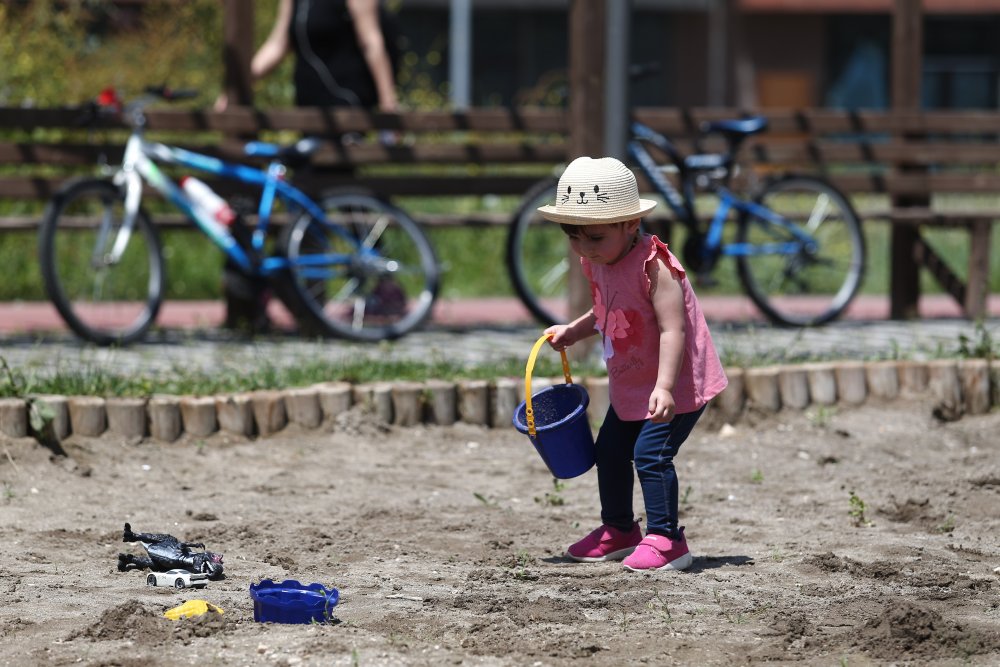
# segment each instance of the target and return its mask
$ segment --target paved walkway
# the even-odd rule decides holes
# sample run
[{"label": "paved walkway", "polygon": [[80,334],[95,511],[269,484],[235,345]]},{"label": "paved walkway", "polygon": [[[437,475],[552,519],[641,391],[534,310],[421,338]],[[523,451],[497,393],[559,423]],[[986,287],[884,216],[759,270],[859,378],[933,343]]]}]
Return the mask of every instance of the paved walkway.
[{"label": "paved walkway", "polygon": [[[512,359],[523,360],[542,330],[515,300],[500,299],[476,302],[441,302],[429,326],[392,343],[362,344],[337,340],[307,341],[286,333],[247,341],[217,328],[223,317],[222,303],[167,304],[159,321],[163,328],[153,332],[146,342],[123,349],[101,349],[81,343],[66,331],[48,304],[0,304],[0,356],[13,368],[44,374],[79,371],[155,374],[200,370],[209,372],[244,371],[266,362],[280,367],[320,361],[333,362],[363,358],[394,360],[444,360],[473,364]],[[861,298],[846,318],[821,328],[807,330],[775,328],[760,320],[750,304],[741,298],[702,298],[717,346],[725,363],[737,365],[826,359],[923,358],[956,353],[964,336],[974,346],[986,335],[1000,342],[1000,298],[991,299],[990,316],[979,330],[975,324],[957,316],[959,310],[946,298],[928,297],[921,301],[922,320],[909,322],[887,320],[888,306],[884,298]],[[289,324],[288,315],[277,311],[273,314],[280,323]]]}]

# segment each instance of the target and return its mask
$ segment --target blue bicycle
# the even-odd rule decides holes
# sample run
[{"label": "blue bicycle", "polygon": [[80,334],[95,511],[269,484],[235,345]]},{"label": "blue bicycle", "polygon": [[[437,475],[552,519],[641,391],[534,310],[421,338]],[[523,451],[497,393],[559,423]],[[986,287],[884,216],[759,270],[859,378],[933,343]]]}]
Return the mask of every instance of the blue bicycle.
[{"label": "blue bicycle", "polygon": [[[684,156],[665,136],[638,122],[632,123],[627,149],[630,160],[648,180],[687,233],[681,252],[687,269],[703,283],[712,284],[711,274],[721,257],[735,257],[739,277],[743,290],[764,314],[777,325],[816,326],[838,317],[854,298],[863,280],[866,252],[860,221],[847,197],[822,178],[802,175],[787,175],[767,181],[756,194],[745,198],[733,192],[731,183],[737,151],[745,139],[766,129],[767,123],[764,117],[706,122],[696,145],[709,134],[723,137],[726,148],[722,153],[698,153]],[[511,223],[507,246],[507,261],[513,283],[522,301],[538,319],[548,324],[564,321],[569,261],[566,242],[559,227],[542,219],[536,208],[555,202],[557,179],[547,179],[535,185],[525,196]],[[714,198],[714,210],[706,221],[698,215],[696,206],[699,194]],[[676,187],[666,174],[675,174]],[[724,234],[734,222],[734,233]]]},{"label": "blue bicycle", "polygon": [[[269,282],[305,330],[367,341],[397,338],[423,323],[430,313],[438,291],[440,269],[431,245],[419,226],[404,211],[368,193],[356,191],[333,192],[314,200],[286,180],[286,164],[306,164],[321,142],[306,138],[288,147],[255,141],[246,145],[246,154],[269,160],[265,169],[234,163],[145,139],[145,106],[154,101],[190,98],[194,93],[157,88],[124,106],[114,94],[103,94],[98,108],[123,112],[131,128],[122,163],[108,177],[71,180],[51,199],[40,229],[40,261],[47,294],[68,326],[79,336],[98,345],[124,345],[141,339],[155,321],[166,291],[165,263],[158,233],[142,203],[145,183],[160,193],[165,201],[182,212],[219,247],[242,275]],[[260,192],[254,227],[245,226],[242,219],[224,225],[161,168],[161,164],[204,172],[249,186]],[[274,240],[269,233],[278,212],[288,221]]]}]

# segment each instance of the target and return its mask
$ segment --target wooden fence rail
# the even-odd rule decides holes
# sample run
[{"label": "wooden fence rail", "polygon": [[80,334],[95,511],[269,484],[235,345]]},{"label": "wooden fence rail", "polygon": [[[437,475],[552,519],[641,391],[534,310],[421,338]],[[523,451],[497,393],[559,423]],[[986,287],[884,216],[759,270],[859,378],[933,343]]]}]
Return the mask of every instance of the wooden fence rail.
[{"label": "wooden fence rail", "polygon": [[[866,217],[917,229],[910,243],[893,245],[894,257],[874,260],[911,263],[931,272],[971,318],[983,315],[988,291],[992,226],[1000,217],[1000,112],[847,111],[826,109],[768,111],[769,131],[748,141],[741,154],[746,173],[765,173],[791,170],[822,174],[851,195],[878,194],[886,204],[861,210]],[[568,113],[554,109],[475,109],[460,113],[442,111],[386,114],[340,109],[287,109],[270,111],[236,108],[220,113],[197,110],[148,110],[148,132],[175,144],[229,160],[246,161],[241,146],[250,138],[342,135],[387,130],[399,132],[404,142],[389,147],[373,141],[342,145],[331,143],[317,154],[307,179],[296,181],[308,188],[348,185],[363,186],[385,195],[523,194],[540,175],[569,160]],[[0,108],[0,200],[47,200],[70,175],[84,172],[101,160],[120,161],[125,127],[119,120],[104,118],[93,128],[81,127],[82,108]],[[737,109],[635,109],[634,117],[676,140],[687,151],[702,121],[744,115]],[[919,230],[944,225],[969,231],[970,259],[963,279],[937,254]],[[892,285],[893,304],[916,304],[920,287],[913,285]],[[0,229],[22,229],[37,226],[37,218],[0,214]],[[427,222],[461,224],[467,221],[437,216]],[[948,195],[979,195],[956,205]],[[220,181],[214,185],[223,194],[231,193],[233,185]],[[921,204],[902,207],[908,198]],[[710,140],[704,148],[719,147]]]}]

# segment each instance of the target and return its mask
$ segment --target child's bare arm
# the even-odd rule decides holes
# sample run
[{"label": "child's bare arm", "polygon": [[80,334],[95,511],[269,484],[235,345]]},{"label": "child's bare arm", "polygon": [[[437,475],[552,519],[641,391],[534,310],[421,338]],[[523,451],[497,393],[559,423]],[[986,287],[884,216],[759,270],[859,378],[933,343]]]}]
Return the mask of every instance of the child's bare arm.
[{"label": "child's bare arm", "polygon": [[563,350],[581,340],[595,334],[596,317],[591,309],[571,323],[564,325],[555,325],[546,329],[544,333],[553,334],[549,342],[555,350]]},{"label": "child's bare arm", "polygon": [[659,355],[657,380],[649,400],[649,412],[653,422],[667,422],[673,419],[675,407],[673,392],[677,376],[683,360],[685,345],[684,295],[679,281],[661,259],[657,258],[650,271],[652,302],[660,333],[659,340]]}]

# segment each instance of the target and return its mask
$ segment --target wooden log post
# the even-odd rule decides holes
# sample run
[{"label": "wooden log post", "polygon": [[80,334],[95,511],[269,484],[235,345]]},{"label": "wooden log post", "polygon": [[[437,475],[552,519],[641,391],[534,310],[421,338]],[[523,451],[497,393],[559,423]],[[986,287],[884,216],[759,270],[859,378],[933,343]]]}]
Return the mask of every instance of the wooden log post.
[{"label": "wooden log post", "polygon": [[106,401],[103,397],[85,396],[77,396],[68,398],[69,413],[72,433],[83,436],[94,437],[102,435],[107,427]]},{"label": "wooden log post", "polygon": [[837,399],[837,385],[834,364],[827,362],[814,362],[803,366],[806,373],[809,386],[810,399],[813,404],[823,406],[833,405]]},{"label": "wooden log post", "polygon": [[423,384],[428,395],[427,408],[427,422],[443,426],[450,426],[458,420],[457,397],[457,391],[455,383],[441,380],[431,379]]},{"label": "wooden log post", "polygon": [[252,105],[253,95],[251,68],[251,61],[254,51],[254,2],[246,0],[223,0],[223,38],[224,42],[222,58],[225,78],[223,88],[231,105]]},{"label": "wooden log post", "polygon": [[277,433],[287,425],[287,415],[283,396],[281,392],[269,390],[261,390],[250,393],[250,400],[257,434],[264,437]]},{"label": "wooden log post", "polygon": [[374,415],[377,420],[384,424],[391,424],[394,420],[394,409],[392,391],[392,384],[384,382],[373,384],[371,395],[372,406]]},{"label": "wooden log post", "polygon": [[498,378],[495,382],[490,393],[491,415],[491,427],[511,427],[513,415],[519,404],[517,396],[517,385],[520,381],[510,378]]},{"label": "wooden log post", "polygon": [[71,432],[71,425],[69,416],[68,403],[67,397],[59,395],[39,395],[34,400],[46,409],[51,415],[51,420],[48,425],[43,431],[47,431],[48,437],[52,437],[57,441],[61,441],[67,438]]},{"label": "wooden log post", "polygon": [[12,438],[21,438],[28,436],[28,420],[27,403],[23,399],[17,398],[2,398],[0,401],[0,435]]},{"label": "wooden log post", "polygon": [[970,229],[968,271],[967,284],[963,306],[964,315],[971,319],[979,319],[987,316],[986,306],[989,289],[990,254],[992,226],[992,221],[979,220],[973,223]]},{"label": "wooden log post", "polygon": [[841,402],[851,405],[860,405],[867,399],[867,389],[865,367],[863,362],[845,362],[837,365],[835,371],[837,383],[837,392]]},{"label": "wooden log post", "polygon": [[[894,111],[919,111],[921,103],[921,88],[923,53],[923,17],[921,0],[895,0],[892,27],[892,91],[892,106]],[[919,315],[919,267],[916,257],[920,237],[919,228],[915,225],[896,224],[891,227],[890,253],[890,318],[895,319],[916,319]],[[921,195],[896,196],[892,200],[893,208],[930,206],[929,196]],[[926,172],[926,166],[911,164],[899,164],[900,171],[906,173]],[[918,139],[920,135],[904,135],[904,138]]]},{"label": "wooden log post", "polygon": [[745,371],[745,383],[748,403],[750,407],[767,412],[778,412],[781,407],[781,393],[779,385],[779,369],[775,367],[764,367],[762,368],[750,368]]},{"label": "wooden log post", "polygon": [[184,433],[194,437],[206,437],[216,432],[219,428],[219,424],[216,409],[216,397],[201,397],[185,396],[180,399],[179,405]]},{"label": "wooden log post", "polygon": [[989,411],[991,403],[990,384],[990,370],[988,360],[981,358],[960,360],[958,367],[964,401],[964,406],[966,414],[983,414]]},{"label": "wooden log post", "polygon": [[[568,18],[569,52],[569,156],[571,160],[581,156],[602,157],[605,153],[605,105],[604,94],[606,74],[605,70],[607,45],[607,3],[603,1],[583,0],[571,0]],[[587,311],[592,305],[590,292],[578,259],[566,243],[569,262],[568,287],[569,320]],[[566,353],[577,362],[587,357],[596,343],[597,337],[591,337],[571,347]]]},{"label": "wooden log post", "polygon": [[149,431],[151,437],[162,442],[175,442],[183,432],[183,423],[180,410],[180,398],[173,396],[154,396],[149,401],[147,408],[149,419]]},{"label": "wooden log post", "polygon": [[148,418],[146,408],[147,400],[140,398],[133,398],[115,397],[107,399],[106,405],[108,429],[111,432],[131,440],[143,438],[147,433],[147,426]]},{"label": "wooden log post", "polygon": [[216,411],[220,430],[236,435],[247,437],[252,437],[254,433],[254,418],[250,395],[245,394],[238,394],[219,397],[216,401]]},{"label": "wooden log post", "polygon": [[391,387],[391,392],[393,412],[393,423],[400,426],[414,426],[422,422],[423,408],[423,384],[416,382],[398,382]]},{"label": "wooden log post", "polygon": [[329,382],[314,385],[320,406],[323,420],[328,422],[333,420],[341,414],[347,412],[353,404],[353,395],[350,383],[344,382]]},{"label": "wooden log post", "polygon": [[807,371],[801,367],[790,366],[780,369],[778,376],[778,380],[781,404],[786,407],[797,409],[802,409],[809,405],[810,397]]},{"label": "wooden log post", "polygon": [[481,425],[485,426],[489,424],[489,383],[485,380],[465,380],[458,383],[458,412],[460,420],[466,423]]},{"label": "wooden log post", "polygon": [[745,370],[741,368],[735,367],[724,369],[728,379],[728,386],[712,401],[725,421],[730,423],[738,420],[744,409],[746,401]]},{"label": "wooden log post", "polygon": [[901,361],[898,366],[898,370],[900,389],[900,396],[904,398],[916,398],[926,393],[929,379],[928,368],[926,362],[912,361]]},{"label": "wooden log post", "polygon": [[868,392],[871,397],[887,400],[895,399],[899,394],[899,382],[897,365],[895,361],[868,362],[865,367],[866,382],[868,387]]},{"label": "wooden log post", "polygon": [[323,416],[317,389],[313,387],[295,388],[285,392],[285,407],[289,423],[293,424],[305,429],[316,429],[322,422]]},{"label": "wooden log post", "polygon": [[928,386],[932,397],[940,414],[953,418],[960,416],[964,411],[961,382],[959,376],[957,362],[953,360],[941,359],[928,362],[929,380]]}]

